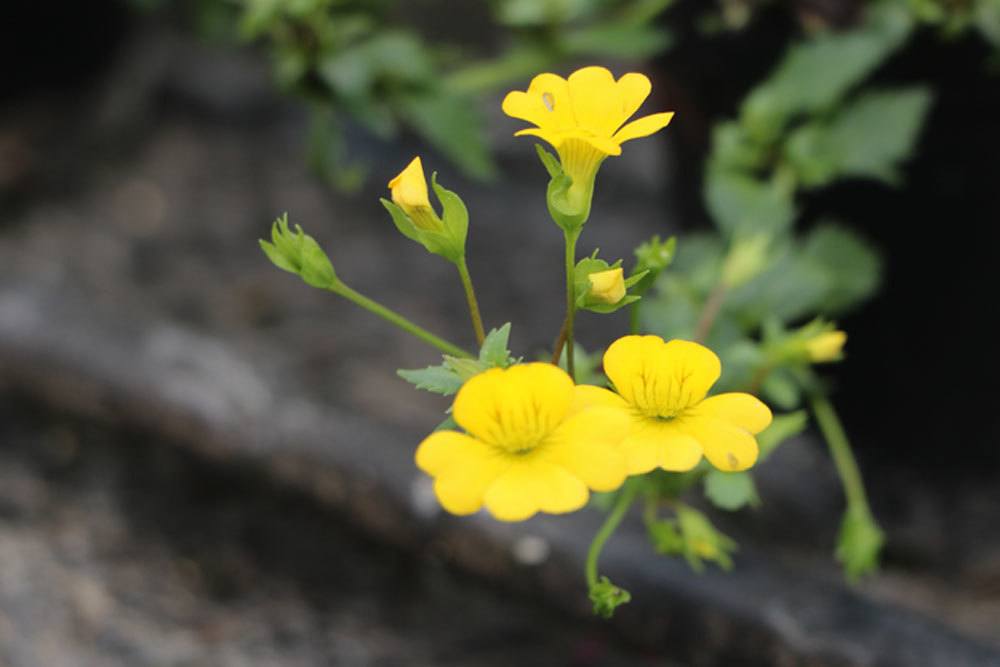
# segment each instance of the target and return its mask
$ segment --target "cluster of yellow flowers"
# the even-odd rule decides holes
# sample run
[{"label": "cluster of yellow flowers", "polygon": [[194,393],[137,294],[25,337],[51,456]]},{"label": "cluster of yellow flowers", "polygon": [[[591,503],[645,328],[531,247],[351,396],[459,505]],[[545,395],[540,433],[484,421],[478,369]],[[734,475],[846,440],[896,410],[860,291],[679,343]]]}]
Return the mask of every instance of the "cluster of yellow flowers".
[{"label": "cluster of yellow flowers", "polygon": [[588,490],[611,491],[620,487],[628,475],[645,473],[659,467],[671,471],[690,471],[704,456],[718,469],[735,472],[753,466],[759,452],[754,436],[769,425],[772,413],[760,400],[746,393],[727,393],[705,398],[722,371],[718,357],[704,346],[683,340],[664,341],[661,337],[628,335],[615,341],[604,355],[604,368],[616,391],[589,385],[575,385],[566,372],[548,363],[532,363],[488,371],[470,379],[459,391],[454,404],[454,419],[467,433],[448,430],[435,432],[422,442],[415,455],[418,467],[435,478],[434,488],[443,507],[454,514],[472,514],[485,506],[497,520],[524,521],[538,512],[563,513],[579,509],[588,501]]},{"label": "cluster of yellow flowers", "polygon": [[[579,509],[588,501],[589,491],[614,491],[630,476],[660,468],[677,472],[691,470],[704,458],[723,471],[742,471],[753,465],[759,452],[755,436],[771,423],[771,411],[750,394],[731,393],[705,398],[721,373],[721,361],[711,350],[695,342],[629,334],[613,343],[604,355],[604,369],[615,390],[575,383],[558,365],[531,363],[489,370],[469,379],[458,392],[453,409],[454,420],[465,432],[441,430],[424,439],[415,454],[418,467],[433,477],[435,492],[445,510],[463,516],[485,508],[498,520],[519,522],[540,512],[563,513]],[[576,207],[588,209],[596,172],[605,157],[619,155],[623,142],[655,133],[669,123],[674,113],[657,113],[625,124],[652,91],[649,78],[630,72],[616,81],[605,67],[585,67],[564,79],[551,73],[536,76],[527,90],[510,92],[502,103],[506,114],[537,125],[516,133],[541,137],[557,150],[563,172],[570,178],[569,198]],[[419,157],[389,183],[393,201],[423,230],[444,228],[429,202],[426,181]],[[591,296],[604,303],[617,303],[625,296],[625,280],[621,267],[590,274]]]}]

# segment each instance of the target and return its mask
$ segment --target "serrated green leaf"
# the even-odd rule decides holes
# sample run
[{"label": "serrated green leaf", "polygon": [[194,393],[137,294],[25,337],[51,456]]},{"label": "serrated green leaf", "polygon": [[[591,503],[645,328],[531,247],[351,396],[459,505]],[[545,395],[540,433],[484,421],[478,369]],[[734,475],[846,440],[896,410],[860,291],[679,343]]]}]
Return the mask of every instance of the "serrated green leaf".
[{"label": "serrated green leaf", "polygon": [[444,395],[453,395],[460,389],[464,381],[454,370],[443,365],[432,366],[422,369],[400,369],[396,371],[399,376],[419,389]]},{"label": "serrated green leaf", "polygon": [[511,324],[509,322],[496,329],[492,329],[486,336],[480,350],[479,357],[480,362],[490,367],[506,367],[510,364],[511,356],[509,350],[509,338],[511,330]]},{"label": "serrated green leaf", "polygon": [[748,471],[734,472],[725,472],[714,469],[706,474],[704,481],[704,491],[706,496],[715,506],[728,511],[735,511],[747,505],[755,505],[759,503],[759,498],[752,475]]}]

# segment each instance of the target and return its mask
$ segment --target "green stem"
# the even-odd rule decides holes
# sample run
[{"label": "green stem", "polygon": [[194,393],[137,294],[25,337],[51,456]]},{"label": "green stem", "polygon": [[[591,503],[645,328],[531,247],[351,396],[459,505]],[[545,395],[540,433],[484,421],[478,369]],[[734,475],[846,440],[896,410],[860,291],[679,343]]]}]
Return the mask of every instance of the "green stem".
[{"label": "green stem", "polygon": [[456,264],[466,296],[476,340],[479,347],[483,345],[485,338],[485,333],[477,299],[464,254]]},{"label": "green stem", "polygon": [[720,312],[726,296],[726,286],[724,282],[720,280],[710,293],[702,309],[694,334],[694,340],[702,344],[707,338],[712,329],[716,319]]},{"label": "green stem", "polygon": [[827,397],[817,393],[812,395],[810,399],[812,409],[821,432],[826,441],[846,495],[848,504],[856,510],[863,511],[871,515],[866,494],[860,471],[839,418]]},{"label": "green stem", "polygon": [[588,550],[585,568],[586,579],[589,587],[596,585],[598,581],[598,560],[605,544],[618,527],[633,503],[639,490],[638,485],[629,480],[624,486],[607,518],[595,536]]},{"label": "green stem", "polygon": [[565,260],[566,280],[567,312],[565,324],[566,332],[565,340],[567,364],[567,370],[571,378],[575,381],[574,345],[575,297],[575,265],[576,245],[580,234],[579,230],[565,232]]},{"label": "green stem", "polygon": [[457,346],[431,333],[391,310],[354,290],[342,282],[328,289],[333,292],[351,301],[357,305],[377,315],[434,347],[446,354],[459,357],[471,357],[471,354]]},{"label": "green stem", "polygon": [[640,302],[635,302],[630,306],[629,315],[629,328],[630,334],[636,335],[639,334],[640,328]]},{"label": "green stem", "polygon": [[558,336],[553,346],[553,353],[551,361],[552,364],[558,366],[560,362],[564,345],[565,345],[567,332],[567,321],[564,319]]}]

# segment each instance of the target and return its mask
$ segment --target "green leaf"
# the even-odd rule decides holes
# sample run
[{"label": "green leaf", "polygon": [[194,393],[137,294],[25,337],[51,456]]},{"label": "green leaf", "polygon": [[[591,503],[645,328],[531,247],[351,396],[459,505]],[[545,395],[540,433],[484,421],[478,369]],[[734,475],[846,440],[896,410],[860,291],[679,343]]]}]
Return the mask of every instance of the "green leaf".
[{"label": "green leaf", "polygon": [[872,296],[880,283],[881,263],[879,256],[868,243],[847,228],[830,223],[826,223],[814,229],[806,239],[802,248],[802,259],[825,273],[827,277],[827,289],[817,305],[816,311],[828,315],[844,311]]},{"label": "green leaf", "polygon": [[431,178],[432,186],[442,207],[442,219],[453,240],[456,247],[461,249],[463,256],[466,244],[469,216],[467,209],[462,199],[455,193],[439,185],[437,181],[437,172],[433,172]]},{"label": "green leaf", "polygon": [[761,385],[761,392],[768,402],[786,410],[790,410],[799,406],[801,402],[801,391],[793,376],[785,369],[776,369],[770,373]]},{"label": "green leaf", "polygon": [[628,59],[642,59],[669,49],[674,40],[670,32],[661,28],[647,25],[635,25],[612,23],[600,23],[600,24],[566,32],[563,37],[563,46],[568,54],[592,57]]},{"label": "green leaf", "polygon": [[482,180],[489,180],[495,176],[496,168],[484,139],[483,123],[473,100],[434,89],[418,95],[411,95],[403,100],[402,113],[414,129],[469,175]]},{"label": "green leaf", "polygon": [[797,114],[815,112],[829,108],[863,80],[892,53],[904,43],[913,26],[913,21],[902,2],[869,6],[867,24],[857,29],[844,32],[828,32],[790,47],[770,78],[747,97],[741,109],[741,121],[755,137],[767,139],[776,137],[790,118]]},{"label": "green leaf", "polygon": [[504,368],[510,365],[512,361],[508,347],[511,328],[511,323],[507,323],[497,329],[493,329],[486,335],[479,354],[479,361],[487,367],[499,367]]},{"label": "green leaf", "polygon": [[799,410],[791,413],[775,415],[769,427],[756,436],[760,452],[758,462],[763,462],[784,442],[802,433],[808,424],[809,419],[808,414],[805,410]]},{"label": "green leaf", "polygon": [[713,468],[704,478],[704,489],[706,497],[716,506],[727,511],[735,511],[749,504],[754,505],[759,504],[759,498],[752,475],[748,471],[734,472],[724,472]]},{"label": "green leaf", "polygon": [[785,148],[786,155],[800,175],[800,179],[805,185],[813,187],[825,185],[839,178],[851,177],[874,178],[893,184],[898,181],[898,165],[911,155],[932,99],[930,91],[925,87],[912,87],[903,89],[870,92],[862,95],[838,112],[830,121],[812,123],[797,130],[791,135]]},{"label": "green leaf", "polygon": [[422,369],[400,369],[396,371],[399,376],[419,389],[444,395],[453,395],[460,389],[464,381],[454,370],[444,365],[432,366]]},{"label": "green leaf", "polygon": [[728,236],[752,237],[761,235],[774,236],[786,230],[791,224],[796,214],[793,198],[793,189],[783,180],[774,177],[769,181],[762,181],[738,172],[714,167],[707,170],[704,195],[707,208],[718,228]]}]

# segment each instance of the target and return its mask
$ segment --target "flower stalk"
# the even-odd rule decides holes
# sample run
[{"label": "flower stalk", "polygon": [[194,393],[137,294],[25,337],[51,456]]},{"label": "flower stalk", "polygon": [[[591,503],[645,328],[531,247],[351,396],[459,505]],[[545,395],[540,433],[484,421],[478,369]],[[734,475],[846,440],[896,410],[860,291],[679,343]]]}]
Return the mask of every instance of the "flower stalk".
[{"label": "flower stalk", "polygon": [[357,305],[382,318],[403,330],[446,354],[462,358],[472,357],[470,353],[419,326],[406,318],[351,288],[340,280],[327,288],[332,292],[347,299]]},{"label": "flower stalk", "polygon": [[567,371],[571,378],[575,380],[574,347],[574,328],[576,304],[575,285],[576,246],[580,233],[579,229],[565,232],[565,262],[567,310],[565,324],[565,342],[567,366]]},{"label": "flower stalk", "polygon": [[620,525],[636,498],[639,489],[638,484],[628,480],[623,487],[614,505],[600,528],[594,537],[588,550],[585,566],[585,574],[588,587],[592,588],[598,584],[598,561],[605,545]]},{"label": "flower stalk", "polygon": [[467,301],[475,337],[477,343],[477,347],[481,347],[485,339],[485,332],[478,302],[470,274],[467,265],[464,253],[455,264],[458,270]]}]

